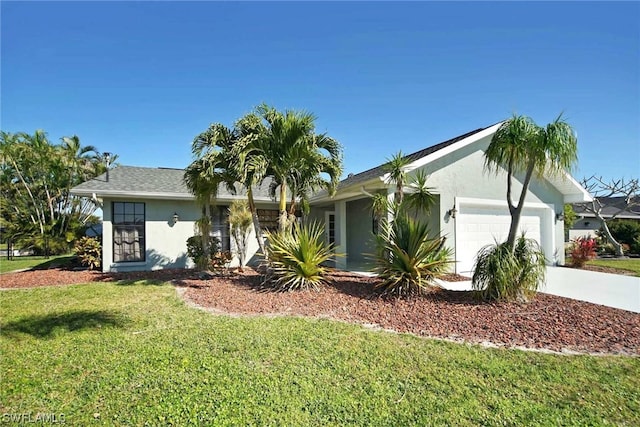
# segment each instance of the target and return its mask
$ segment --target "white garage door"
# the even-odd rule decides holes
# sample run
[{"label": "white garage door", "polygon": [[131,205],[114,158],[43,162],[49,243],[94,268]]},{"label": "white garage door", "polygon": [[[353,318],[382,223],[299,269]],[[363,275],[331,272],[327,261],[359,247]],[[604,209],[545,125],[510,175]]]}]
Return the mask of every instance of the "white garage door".
[{"label": "white garage door", "polygon": [[[505,241],[507,238],[511,220],[507,207],[474,204],[466,205],[461,203],[455,221],[456,239],[456,271],[461,274],[471,276],[476,255],[480,249],[486,245]],[[519,228],[519,234],[524,230],[526,237],[534,239],[541,243],[543,216],[546,210],[534,209],[524,209]]]}]

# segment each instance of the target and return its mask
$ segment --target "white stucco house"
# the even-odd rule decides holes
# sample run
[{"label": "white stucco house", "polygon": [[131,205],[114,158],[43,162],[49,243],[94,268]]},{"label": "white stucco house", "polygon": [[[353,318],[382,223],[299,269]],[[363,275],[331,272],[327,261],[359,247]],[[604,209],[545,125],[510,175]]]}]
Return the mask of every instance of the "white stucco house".
[{"label": "white stucco house", "polygon": [[[189,266],[186,256],[186,239],[194,233],[194,221],[200,217],[200,211],[182,182],[183,170],[125,167],[118,167],[110,172],[109,182],[104,175],[73,188],[73,194],[97,198],[102,201],[104,214],[103,269],[107,271]],[[476,254],[483,245],[505,240],[510,221],[506,200],[506,173],[491,174],[485,173],[483,154],[501,123],[475,130],[408,155],[408,175],[424,170],[429,176],[429,185],[436,195],[436,204],[427,218],[434,236],[444,236],[455,257],[455,272],[470,275]],[[348,177],[340,183],[337,193],[333,198],[321,191],[312,197],[309,219],[325,222],[327,240],[334,243],[337,251],[346,256],[337,258],[336,263],[339,268],[354,268],[367,262],[366,254],[372,252],[374,222],[369,194],[381,192],[392,198],[395,187],[383,173],[382,160],[380,166]],[[531,180],[520,229],[540,242],[550,264],[564,262],[564,226],[562,216],[564,204],[591,201],[589,193],[568,174],[560,178]],[[218,217],[214,216],[215,232],[228,242],[228,225],[224,224],[223,211],[235,196],[220,188]],[[277,207],[263,188],[257,190],[260,214],[267,223],[277,219]],[[144,243],[137,246],[127,242],[139,240],[132,228],[144,236]],[[254,255],[258,245],[252,236],[249,256]],[[522,187],[518,180],[513,190],[516,196]],[[175,212],[180,219],[174,224],[172,220]]]}]

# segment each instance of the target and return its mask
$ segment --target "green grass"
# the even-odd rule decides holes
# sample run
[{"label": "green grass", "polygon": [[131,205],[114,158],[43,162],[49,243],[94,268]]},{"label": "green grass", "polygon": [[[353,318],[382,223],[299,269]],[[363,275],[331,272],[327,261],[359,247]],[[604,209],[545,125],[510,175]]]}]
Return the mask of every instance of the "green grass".
[{"label": "green grass", "polygon": [[4,273],[19,270],[33,268],[47,268],[53,265],[61,265],[68,264],[75,257],[72,255],[63,255],[59,256],[52,256],[48,258],[41,256],[27,256],[15,257],[11,260],[8,260],[4,257],[0,258],[0,273]]},{"label": "green grass", "polygon": [[588,264],[593,265],[616,268],[630,271],[634,273],[634,275],[640,277],[640,261],[639,257],[634,259],[599,259],[593,260],[588,262]]},{"label": "green grass", "polygon": [[0,293],[0,400],[3,413],[63,413],[67,424],[140,425],[444,425],[640,425],[640,358],[618,357],[562,356],[512,350],[490,349],[370,330],[341,322],[295,318],[236,318],[212,315],[183,305],[169,285],[131,284],[126,286],[111,283],[8,291]]}]

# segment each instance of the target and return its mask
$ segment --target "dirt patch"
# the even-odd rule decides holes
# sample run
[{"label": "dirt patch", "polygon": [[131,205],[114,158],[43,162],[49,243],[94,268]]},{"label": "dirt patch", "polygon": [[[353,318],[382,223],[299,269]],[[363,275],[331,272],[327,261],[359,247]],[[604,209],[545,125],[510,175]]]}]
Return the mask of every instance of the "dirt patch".
[{"label": "dirt patch", "polygon": [[274,292],[260,287],[260,276],[253,270],[227,277],[215,277],[203,279],[191,270],[164,270],[152,272],[118,273],[106,273],[50,269],[0,275],[0,286],[4,288],[21,288],[94,282],[107,282],[144,279],[161,282],[168,281],[180,288],[181,295],[188,301],[217,313],[248,315],[294,315],[335,319],[424,336],[428,336],[482,344],[490,343],[500,346],[571,352],[640,355],[640,314],[556,296],[540,294],[530,303],[480,303],[472,292],[436,290],[427,295],[409,300],[377,298],[372,290],[377,279],[339,271],[332,273],[328,284],[321,287],[320,291],[286,292]]}]

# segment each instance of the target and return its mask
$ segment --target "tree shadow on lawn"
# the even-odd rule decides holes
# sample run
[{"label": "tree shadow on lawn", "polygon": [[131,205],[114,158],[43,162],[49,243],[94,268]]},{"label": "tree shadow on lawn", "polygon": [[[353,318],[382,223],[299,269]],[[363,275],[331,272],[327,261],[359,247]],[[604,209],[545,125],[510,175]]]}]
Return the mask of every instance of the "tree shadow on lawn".
[{"label": "tree shadow on lawn", "polygon": [[17,338],[19,334],[28,334],[38,338],[50,338],[54,336],[57,331],[64,332],[77,332],[88,329],[99,329],[104,327],[123,328],[130,324],[130,319],[122,313],[116,311],[94,310],[80,310],[61,313],[56,313],[25,318],[5,324],[0,327],[0,335],[5,335],[13,338]]},{"label": "tree shadow on lawn", "polygon": [[106,273],[102,273],[103,278],[100,280],[112,282],[119,286],[145,285],[160,286],[170,283],[177,285],[186,284],[185,279],[193,279],[194,275],[194,270],[188,269],[162,269],[164,270],[146,271],[122,272]]},{"label": "tree shadow on lawn", "polygon": [[47,258],[42,257],[42,262],[29,268],[28,270],[40,270],[57,269],[71,271],[80,266],[76,255],[69,255],[67,256]]}]

